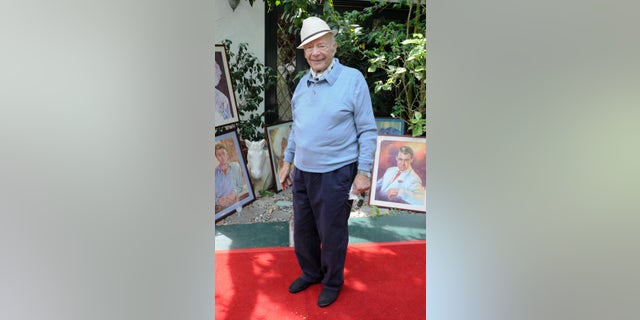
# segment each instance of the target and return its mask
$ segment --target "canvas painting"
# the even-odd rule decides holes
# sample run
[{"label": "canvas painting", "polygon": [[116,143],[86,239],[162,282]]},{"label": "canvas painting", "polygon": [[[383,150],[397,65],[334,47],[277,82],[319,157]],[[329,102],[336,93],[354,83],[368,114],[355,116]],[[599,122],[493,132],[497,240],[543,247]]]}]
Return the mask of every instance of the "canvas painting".
[{"label": "canvas painting", "polygon": [[394,208],[420,212],[426,212],[426,138],[422,137],[394,136],[388,136],[378,135],[377,144],[372,175],[372,188],[369,203],[376,206]]},{"label": "canvas painting", "polygon": [[215,220],[216,222],[233,213],[239,208],[255,200],[255,195],[251,185],[245,162],[242,155],[239,143],[238,136],[236,131],[231,131],[215,137],[215,158],[214,162],[215,170]]},{"label": "canvas painting", "polygon": [[378,130],[378,135],[403,135],[405,130],[404,125],[404,120],[397,118],[377,118],[375,119]]},{"label": "canvas painting", "polygon": [[214,85],[214,98],[215,102],[214,107],[214,119],[215,127],[222,126],[238,122],[239,121],[238,112],[233,84],[231,77],[229,65],[227,58],[226,50],[224,45],[216,45],[215,48],[214,58],[215,62]]},{"label": "canvas painting", "polygon": [[285,150],[287,146],[289,136],[292,126],[292,121],[290,121],[267,127],[267,138],[272,167],[274,174],[277,192],[279,192],[283,190],[282,186],[279,181],[279,170],[282,165]]}]

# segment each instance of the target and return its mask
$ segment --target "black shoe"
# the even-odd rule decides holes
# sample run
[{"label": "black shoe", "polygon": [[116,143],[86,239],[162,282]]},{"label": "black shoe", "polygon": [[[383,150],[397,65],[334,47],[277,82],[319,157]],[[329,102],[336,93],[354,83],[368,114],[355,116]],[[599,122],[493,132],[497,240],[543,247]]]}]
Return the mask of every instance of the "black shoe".
[{"label": "black shoe", "polygon": [[331,304],[337,299],[339,292],[340,291],[335,291],[324,289],[323,289],[320,294],[317,303],[319,307],[325,307]]},{"label": "black shoe", "polygon": [[296,293],[304,290],[313,284],[317,283],[319,282],[309,282],[300,278],[298,278],[290,285],[289,290],[290,293]]}]

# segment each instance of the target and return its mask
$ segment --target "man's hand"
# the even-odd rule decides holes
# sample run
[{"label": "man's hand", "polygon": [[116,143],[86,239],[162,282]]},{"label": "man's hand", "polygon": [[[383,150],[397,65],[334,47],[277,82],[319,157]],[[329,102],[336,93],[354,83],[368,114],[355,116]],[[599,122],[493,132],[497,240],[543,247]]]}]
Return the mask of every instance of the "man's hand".
[{"label": "man's hand", "polygon": [[397,197],[399,193],[399,189],[397,188],[392,188],[387,191],[386,195],[388,199],[392,200],[392,199]]},{"label": "man's hand", "polygon": [[219,198],[218,205],[222,206],[223,207],[227,207],[236,202],[237,200],[237,198],[235,192],[232,192],[227,195],[223,197]]},{"label": "man's hand", "polygon": [[371,185],[371,181],[369,177],[366,176],[361,174],[357,174],[354,180],[353,185],[353,193],[357,195],[362,193],[370,189]]},{"label": "man's hand", "polygon": [[292,184],[292,181],[290,175],[290,163],[288,162],[283,162],[283,163],[279,171],[279,181],[284,191],[290,188]]}]

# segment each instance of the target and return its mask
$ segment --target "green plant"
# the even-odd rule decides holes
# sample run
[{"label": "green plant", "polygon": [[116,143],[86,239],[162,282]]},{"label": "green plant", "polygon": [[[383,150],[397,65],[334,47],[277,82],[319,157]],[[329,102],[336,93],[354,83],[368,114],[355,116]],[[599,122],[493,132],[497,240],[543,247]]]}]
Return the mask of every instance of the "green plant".
[{"label": "green plant", "polygon": [[409,132],[414,136],[420,136],[426,134],[426,81],[426,40],[424,35],[426,31],[424,20],[425,0],[420,0],[416,3],[409,1],[401,3],[409,7],[406,24],[391,23],[383,26],[373,34],[377,46],[366,51],[370,63],[369,72],[375,72],[379,69],[384,70],[387,78],[375,81],[374,92],[389,91],[394,93],[394,103],[392,109],[391,116],[403,119],[407,123]]},{"label": "green plant", "polygon": [[263,189],[259,190],[259,193],[261,197],[270,196],[274,195],[275,193],[274,191],[265,189],[269,187],[264,185],[266,184],[263,184]]},{"label": "green plant", "polygon": [[265,112],[258,112],[260,104],[264,101],[263,94],[268,89],[275,83],[275,74],[272,69],[261,63],[255,55],[249,51],[247,43],[240,43],[236,52],[231,51],[232,40],[227,39],[223,41],[228,57],[231,78],[233,83],[234,90],[238,99],[237,103],[240,122],[236,125],[230,125],[217,129],[217,134],[230,129],[235,126],[241,139],[256,141],[264,139],[264,126]]},{"label": "green plant", "polygon": [[378,207],[374,205],[370,205],[371,209],[373,209],[375,213],[374,214],[370,214],[369,217],[370,219],[374,219],[380,217],[389,215],[389,213],[382,213],[379,207]]}]

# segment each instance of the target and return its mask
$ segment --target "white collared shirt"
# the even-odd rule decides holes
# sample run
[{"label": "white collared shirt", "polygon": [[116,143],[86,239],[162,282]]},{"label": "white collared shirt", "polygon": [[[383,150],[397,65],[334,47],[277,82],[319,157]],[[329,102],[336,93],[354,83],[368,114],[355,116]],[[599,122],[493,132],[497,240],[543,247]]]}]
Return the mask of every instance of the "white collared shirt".
[{"label": "white collared shirt", "polygon": [[334,65],[334,61],[332,58],[332,61],[328,68],[321,72],[316,73],[313,69],[310,68],[310,72],[312,76],[315,81],[318,81],[325,78],[327,74],[331,71]]}]

